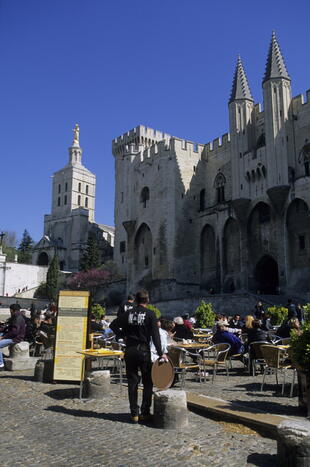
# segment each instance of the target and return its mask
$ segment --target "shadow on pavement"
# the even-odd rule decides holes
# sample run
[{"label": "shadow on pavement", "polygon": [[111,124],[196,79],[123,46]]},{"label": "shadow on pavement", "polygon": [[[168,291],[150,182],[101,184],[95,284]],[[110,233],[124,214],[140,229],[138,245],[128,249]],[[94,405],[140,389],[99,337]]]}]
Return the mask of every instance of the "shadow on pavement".
[{"label": "shadow on pavement", "polygon": [[78,398],[79,396],[79,390],[78,386],[73,388],[69,388],[52,390],[45,393],[45,395],[53,399],[58,400],[62,400]]},{"label": "shadow on pavement", "polygon": [[33,376],[34,375],[15,375],[9,374],[11,375],[4,374],[6,375],[1,375],[0,378],[17,379],[27,381],[34,381]]},{"label": "shadow on pavement", "polygon": [[258,467],[274,467],[276,464],[276,455],[266,454],[253,453],[248,456],[247,461],[247,462],[254,465]]},{"label": "shadow on pavement", "polygon": [[50,406],[43,410],[59,413],[61,413],[72,416],[77,417],[97,418],[99,419],[131,424],[128,413],[100,413],[93,411],[88,410],[72,409],[66,408],[62,406]]},{"label": "shadow on pavement", "polygon": [[[252,413],[263,412],[276,415],[291,416],[299,416],[301,415],[298,407],[281,404],[275,402],[263,400],[253,400],[249,401],[241,400],[235,400],[229,403],[224,407],[234,410],[243,411]],[[234,404],[238,404],[239,405],[234,407]]]}]

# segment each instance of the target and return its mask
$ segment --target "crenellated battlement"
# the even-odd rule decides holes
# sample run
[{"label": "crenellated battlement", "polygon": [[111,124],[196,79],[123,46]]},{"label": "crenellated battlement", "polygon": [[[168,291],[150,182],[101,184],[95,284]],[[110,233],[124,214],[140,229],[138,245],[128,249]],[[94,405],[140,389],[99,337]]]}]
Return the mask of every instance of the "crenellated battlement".
[{"label": "crenellated battlement", "polygon": [[134,144],[137,146],[141,144],[145,146],[145,147],[149,147],[162,140],[170,140],[171,135],[142,125],[140,125],[116,138],[112,142],[112,150],[114,155],[119,154],[124,154],[127,150],[127,146]]},{"label": "crenellated battlement", "polygon": [[229,147],[230,143],[230,135],[229,133],[225,133],[222,137],[219,137],[207,143],[204,147],[205,151],[204,152],[205,155],[211,154],[215,154],[216,151],[220,149],[226,149]]},{"label": "crenellated battlement", "polygon": [[306,92],[306,96],[303,95],[305,94],[300,94],[292,98],[292,105],[293,111],[296,115],[299,111],[301,111],[310,106],[310,90],[307,90]]}]

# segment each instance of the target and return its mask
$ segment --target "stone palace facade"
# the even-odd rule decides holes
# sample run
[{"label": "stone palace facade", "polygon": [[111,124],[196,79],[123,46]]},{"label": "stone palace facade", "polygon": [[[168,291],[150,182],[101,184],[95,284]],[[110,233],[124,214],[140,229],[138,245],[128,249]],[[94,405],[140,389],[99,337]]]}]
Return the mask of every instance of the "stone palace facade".
[{"label": "stone palace facade", "polygon": [[302,95],[292,98],[291,81],[275,33],[271,40],[263,83],[264,110],[254,102],[242,63],[238,57],[229,104],[230,133],[207,144],[197,144],[142,126],[137,127],[114,140],[112,146],[116,170],[115,217],[116,232],[114,258],[120,270],[127,275],[128,291],[144,285],[153,290],[157,299],[196,294],[213,288],[217,291],[227,292],[241,290],[272,294],[284,291],[289,293],[309,290],[310,275],[310,91],[305,102]]}]

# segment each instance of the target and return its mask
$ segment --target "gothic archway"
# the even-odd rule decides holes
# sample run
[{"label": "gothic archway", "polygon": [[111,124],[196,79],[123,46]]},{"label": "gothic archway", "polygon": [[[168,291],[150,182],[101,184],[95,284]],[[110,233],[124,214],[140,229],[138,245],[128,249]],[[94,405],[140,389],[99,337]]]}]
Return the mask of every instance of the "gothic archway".
[{"label": "gothic archway", "polygon": [[231,218],[227,220],[225,225],[223,238],[224,254],[224,265],[225,273],[235,275],[240,272],[240,232],[239,228],[238,223],[235,219]]},{"label": "gothic archway", "polygon": [[46,252],[41,252],[38,257],[37,264],[38,265],[43,266],[47,266],[49,263],[49,258]]},{"label": "gothic archway", "polygon": [[152,270],[152,261],[153,249],[152,234],[150,229],[147,224],[143,223],[139,228],[136,234],[135,239],[135,245],[134,260],[135,270],[137,275],[141,275],[143,272],[143,277],[147,274],[151,274]]},{"label": "gothic archway", "polygon": [[296,198],[288,207],[286,218],[287,236],[289,267],[289,281],[290,285],[299,290],[308,290],[310,277],[309,263],[310,247],[310,212],[308,206],[304,200]]},{"label": "gothic archway", "polygon": [[268,255],[264,255],[258,262],[255,268],[255,272],[256,288],[258,293],[265,294],[271,294],[273,295],[278,293],[279,281],[278,263],[272,257]]},{"label": "gothic archway", "polygon": [[216,263],[216,242],[214,229],[211,225],[207,224],[203,229],[201,233],[200,246],[200,259],[201,283],[201,287],[207,289],[216,286],[217,270]]}]

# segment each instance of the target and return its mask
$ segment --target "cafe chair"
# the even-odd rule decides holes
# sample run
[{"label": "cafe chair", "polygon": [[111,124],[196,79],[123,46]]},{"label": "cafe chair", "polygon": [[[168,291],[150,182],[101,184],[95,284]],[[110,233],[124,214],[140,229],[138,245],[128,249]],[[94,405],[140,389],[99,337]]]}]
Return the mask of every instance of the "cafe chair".
[{"label": "cafe chair", "polygon": [[263,355],[261,351],[261,346],[264,345],[271,345],[269,342],[265,341],[256,341],[249,344],[248,355],[249,353],[248,364],[248,370],[250,375],[252,371],[252,376],[256,376],[256,369],[257,365],[261,365],[261,369],[265,363],[265,361]]},{"label": "cafe chair", "polygon": [[[201,355],[198,353],[189,352],[188,350],[181,347],[170,347],[168,351],[168,355],[171,360],[173,364],[176,375],[180,375],[181,379],[181,388],[183,389],[185,386],[185,382],[186,372],[190,370],[197,370],[199,378],[199,382],[201,383],[201,378],[200,365]],[[191,357],[195,359],[197,363],[187,363],[186,360],[187,357]]]},{"label": "cafe chair", "polygon": [[231,347],[228,343],[217,343],[206,349],[201,349],[202,358],[201,363],[202,368],[204,376],[204,381],[206,381],[206,367],[211,366],[213,369],[212,384],[215,380],[218,368],[222,367],[226,369],[227,379],[229,376],[229,371],[227,358]]},{"label": "cafe chair", "polygon": [[276,336],[275,335],[275,339],[274,343],[273,341],[274,345],[290,345],[290,340],[289,336],[288,338],[283,338]]},{"label": "cafe chair", "polygon": [[265,383],[265,379],[267,374],[275,374],[276,378],[276,383],[278,386],[278,370],[283,374],[282,391],[282,396],[284,393],[284,389],[286,378],[286,370],[290,369],[294,370],[293,376],[293,380],[291,386],[290,396],[292,396],[292,392],[295,380],[295,370],[290,362],[285,361],[285,351],[277,346],[275,345],[261,345],[261,351],[265,361],[265,367],[262,385],[261,386],[261,391],[263,391],[263,387]]}]

